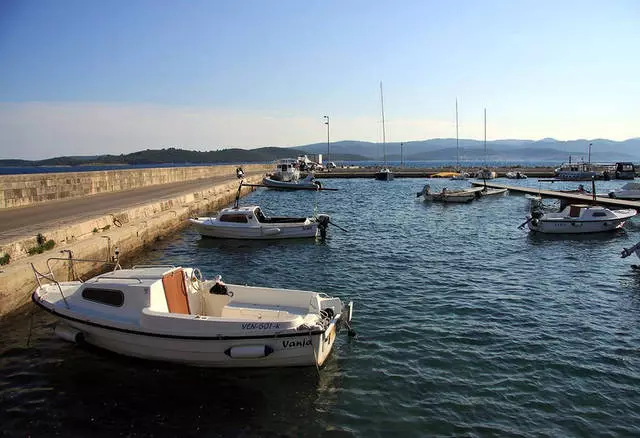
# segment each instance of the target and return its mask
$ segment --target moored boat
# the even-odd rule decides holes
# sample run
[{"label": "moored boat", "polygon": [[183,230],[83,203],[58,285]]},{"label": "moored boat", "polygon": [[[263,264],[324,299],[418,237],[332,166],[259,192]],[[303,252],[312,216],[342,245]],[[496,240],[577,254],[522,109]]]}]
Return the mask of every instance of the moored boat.
[{"label": "moored boat", "polygon": [[617,189],[609,192],[609,197],[614,198],[621,199],[636,200],[640,200],[640,183],[630,182]]},{"label": "moored boat", "polygon": [[558,234],[567,234],[590,233],[610,231],[623,227],[624,223],[638,212],[634,209],[611,210],[603,206],[576,204],[567,205],[561,212],[542,212],[535,209],[527,218],[527,223],[530,230],[536,232]]},{"label": "moored boat", "polygon": [[441,202],[446,203],[464,203],[471,202],[483,188],[481,187],[476,187],[465,189],[450,190],[445,187],[441,192],[431,192],[430,184],[426,184],[421,191],[417,193],[417,197],[423,197],[425,201]]},{"label": "moored boat", "polygon": [[323,188],[320,182],[315,180],[313,173],[310,173],[302,180],[297,179],[288,181],[277,180],[267,176],[263,177],[262,183],[265,187],[274,189],[293,190],[317,190]]},{"label": "moored boat", "polygon": [[376,180],[386,181],[390,181],[394,179],[394,174],[389,168],[385,167],[375,173],[374,176]]},{"label": "moored boat", "polygon": [[262,287],[223,283],[218,275],[215,280],[206,280],[197,268],[165,265],[123,269],[117,264],[113,271],[95,276],[87,281],[56,281],[51,270],[43,275],[34,268],[39,285],[32,294],[33,302],[57,318],[56,335],[68,341],[86,343],[121,354],[139,358],[211,367],[269,367],[323,365],[331,352],[338,332],[342,326],[350,328],[353,306],[351,302],[346,304],[339,298],[311,291]]},{"label": "moored boat", "polygon": [[258,205],[249,205],[247,206],[238,206],[222,209],[217,216],[190,218],[189,221],[200,234],[205,237],[260,240],[267,239],[300,238],[315,238],[319,231],[322,238],[326,235],[326,229],[330,221],[329,216],[321,214],[313,217],[266,216]]}]

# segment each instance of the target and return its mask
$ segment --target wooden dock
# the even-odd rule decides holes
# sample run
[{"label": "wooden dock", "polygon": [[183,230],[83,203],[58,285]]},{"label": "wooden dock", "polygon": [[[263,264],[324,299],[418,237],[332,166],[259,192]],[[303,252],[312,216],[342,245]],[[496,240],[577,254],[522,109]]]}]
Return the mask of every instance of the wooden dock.
[{"label": "wooden dock", "polygon": [[[635,201],[611,198],[607,196],[594,196],[591,194],[569,193],[551,190],[543,190],[529,187],[511,186],[496,183],[486,182],[486,186],[490,188],[506,188],[511,192],[525,194],[537,195],[549,198],[555,198],[567,203],[573,203],[596,204],[609,206],[617,208],[633,208],[640,211],[640,201]],[[478,186],[484,186],[485,182],[474,181],[471,185]]]}]

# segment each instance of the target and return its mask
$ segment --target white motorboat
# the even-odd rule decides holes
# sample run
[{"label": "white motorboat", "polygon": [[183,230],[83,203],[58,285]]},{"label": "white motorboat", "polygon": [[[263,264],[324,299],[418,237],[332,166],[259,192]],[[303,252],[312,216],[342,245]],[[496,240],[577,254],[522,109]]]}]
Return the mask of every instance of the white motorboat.
[{"label": "white motorboat", "polygon": [[510,171],[506,173],[505,176],[510,179],[527,179],[527,175],[519,171]]},{"label": "white motorboat", "polygon": [[302,180],[297,179],[288,181],[277,180],[270,177],[264,177],[262,182],[265,187],[274,189],[297,190],[317,190],[322,188],[321,182],[314,180],[314,173],[310,173]]},{"label": "white motorboat", "polygon": [[190,218],[189,221],[202,236],[218,238],[243,239],[273,239],[296,238],[313,238],[319,233],[321,237],[326,237],[326,229],[330,221],[330,216],[322,214],[312,217],[292,217],[276,216],[272,217],[265,215],[260,207],[255,205],[243,206],[236,206],[222,209],[215,217],[204,217]]},{"label": "white motorboat", "polygon": [[446,203],[464,203],[469,202],[476,198],[478,193],[484,189],[481,187],[476,187],[465,189],[450,190],[445,187],[441,192],[433,193],[430,189],[430,185],[426,184],[421,191],[417,193],[417,197],[423,196],[425,201],[441,202]]},{"label": "white motorboat", "polygon": [[618,189],[610,192],[608,197],[615,198],[633,200],[640,200],[640,183],[630,182]]},{"label": "white motorboat", "polygon": [[564,234],[591,233],[609,231],[621,228],[628,219],[636,215],[637,211],[633,209],[611,210],[602,206],[573,204],[566,206],[561,212],[543,212],[535,209],[531,214],[527,216],[527,223],[530,230],[543,233]]},{"label": "white motorboat", "polygon": [[494,171],[489,170],[491,169],[482,169],[478,171],[477,171],[475,175],[475,178],[480,179],[494,179],[497,177],[497,173]]},{"label": "white motorboat", "polygon": [[374,175],[375,179],[383,181],[390,181],[394,179],[394,174],[389,168],[385,167],[377,171]]},{"label": "white motorboat", "polygon": [[173,266],[150,266],[121,269],[118,263],[113,271],[96,276],[87,281],[56,281],[49,266],[50,259],[47,263],[50,272],[42,274],[33,267],[39,284],[32,295],[33,302],[59,319],[54,333],[67,341],[86,343],[124,355],[146,359],[210,367],[270,367],[323,365],[332,350],[337,333],[342,326],[349,327],[349,335],[355,335],[349,325],[352,315],[353,303],[344,304],[340,299],[311,291],[269,288],[223,283],[218,275],[215,280],[205,280],[197,268]]},{"label": "white motorboat", "polygon": [[281,159],[276,161],[274,165],[274,170],[267,176],[274,181],[297,182],[300,176],[299,165],[299,161],[296,159],[286,158],[288,159]]},{"label": "white motorboat", "polygon": [[556,178],[561,180],[576,181],[589,181],[597,178],[598,174],[590,163],[580,162],[576,163],[563,163],[560,167],[555,169],[554,172]]}]

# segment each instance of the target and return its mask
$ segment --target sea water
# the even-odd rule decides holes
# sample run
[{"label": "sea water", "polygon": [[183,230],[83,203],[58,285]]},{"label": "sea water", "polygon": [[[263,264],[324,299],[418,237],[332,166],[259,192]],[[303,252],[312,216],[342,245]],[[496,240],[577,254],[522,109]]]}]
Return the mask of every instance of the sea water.
[{"label": "sea water", "polygon": [[[640,436],[640,276],[629,267],[638,260],[620,259],[620,251],[640,241],[640,220],[629,220],[624,230],[601,235],[560,237],[537,235],[519,227],[528,211],[528,199],[518,194],[490,197],[459,205],[428,204],[416,195],[428,181],[433,190],[470,186],[468,181],[401,179],[389,182],[361,179],[325,179],[322,186],[339,189],[334,192],[287,192],[259,189],[241,199],[241,204],[258,204],[270,215],[309,215],[326,212],[344,231],[330,225],[326,241],[304,240],[260,242],[203,239],[190,227],[158,243],[136,263],[167,263],[199,267],[208,279],[220,274],[225,282],[313,290],[355,301],[353,327],[358,335],[352,340],[342,331],[324,368],[237,370],[201,369],[126,358],[97,349],[72,345],[53,336],[54,318],[32,306],[3,321],[0,333],[0,425],[7,436],[218,436],[249,437],[356,436],[360,437],[477,436]],[[498,183],[555,189],[575,189],[579,183],[540,183],[531,179]],[[623,185],[621,181],[597,182],[602,193]]]}]

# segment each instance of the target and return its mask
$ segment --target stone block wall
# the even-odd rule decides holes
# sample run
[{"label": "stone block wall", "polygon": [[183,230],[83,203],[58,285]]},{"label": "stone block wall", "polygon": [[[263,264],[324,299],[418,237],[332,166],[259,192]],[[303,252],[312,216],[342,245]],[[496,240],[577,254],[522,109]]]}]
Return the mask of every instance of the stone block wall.
[{"label": "stone block wall", "polygon": [[[110,192],[115,192],[162,184],[173,183],[216,177],[235,177],[236,165],[213,165],[209,166],[155,168],[146,168],[99,171],[28,174],[10,175],[0,175],[0,208],[8,208],[25,206],[50,201],[66,199]],[[270,165],[260,164],[241,165],[246,172],[270,169]]]}]

